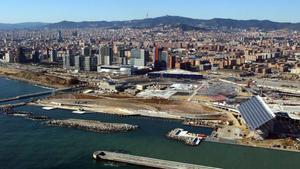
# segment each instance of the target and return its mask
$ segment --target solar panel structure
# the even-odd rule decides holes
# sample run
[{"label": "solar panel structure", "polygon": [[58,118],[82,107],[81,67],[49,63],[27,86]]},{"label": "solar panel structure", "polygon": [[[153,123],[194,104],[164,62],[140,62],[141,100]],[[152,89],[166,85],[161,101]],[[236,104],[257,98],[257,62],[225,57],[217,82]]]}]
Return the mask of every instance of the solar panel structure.
[{"label": "solar panel structure", "polygon": [[238,108],[239,112],[240,112],[242,117],[245,121],[251,130],[253,130],[253,131],[257,129],[266,123],[276,117],[275,116],[275,115],[268,106],[263,100],[260,96],[254,96],[247,101],[241,104]]}]

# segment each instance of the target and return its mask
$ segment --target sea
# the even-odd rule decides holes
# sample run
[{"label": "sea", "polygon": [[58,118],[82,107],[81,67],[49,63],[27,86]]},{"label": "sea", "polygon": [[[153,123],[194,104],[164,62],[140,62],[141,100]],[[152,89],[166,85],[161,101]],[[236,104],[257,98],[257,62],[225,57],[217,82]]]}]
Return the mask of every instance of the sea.
[{"label": "sea", "polygon": [[[116,163],[102,162],[96,161],[91,158],[94,151],[102,150],[111,151],[162,159],[202,165],[228,169],[300,169],[300,153],[241,146],[208,142],[202,142],[199,146],[193,147],[174,140],[170,140],[165,136],[167,132],[175,128],[183,128],[192,132],[209,134],[213,131],[209,128],[197,127],[191,127],[183,125],[180,121],[156,118],[144,117],[125,117],[92,112],[85,114],[74,114],[68,110],[56,109],[48,111],[36,106],[23,106],[16,109],[20,110],[29,111],[39,115],[46,115],[53,119],[66,119],[70,118],[81,119],[98,120],[104,122],[110,122],[125,123],[139,125],[138,129],[134,131],[123,133],[117,133],[103,134],[70,128],[51,127],[46,125],[42,122],[29,120],[19,117],[13,117],[0,114],[0,169],[112,169],[116,168],[125,169],[142,169],[142,167]],[[3,78],[0,78],[0,99],[18,96],[31,93],[44,91],[49,89],[33,85],[25,82]]]}]

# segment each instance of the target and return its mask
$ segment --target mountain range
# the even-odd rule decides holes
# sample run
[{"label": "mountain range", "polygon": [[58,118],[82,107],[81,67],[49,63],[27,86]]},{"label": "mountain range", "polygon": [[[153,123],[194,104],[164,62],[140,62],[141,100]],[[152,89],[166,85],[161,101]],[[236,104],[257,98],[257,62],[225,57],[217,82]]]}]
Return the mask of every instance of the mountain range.
[{"label": "mountain range", "polygon": [[25,29],[58,29],[81,28],[119,28],[123,27],[140,28],[144,28],[165,25],[173,26],[182,28],[184,30],[189,30],[193,29],[201,30],[220,29],[224,30],[237,29],[244,29],[257,28],[263,30],[274,30],[283,29],[296,30],[300,30],[300,23],[279,22],[275,22],[267,20],[240,20],[217,18],[205,20],[203,19],[196,19],[184,17],[176,16],[170,16],[166,16],[151,18],[142,19],[123,21],[88,21],[78,22],[64,21],[56,23],[29,22],[25,23],[9,24],[0,23],[0,30]]}]

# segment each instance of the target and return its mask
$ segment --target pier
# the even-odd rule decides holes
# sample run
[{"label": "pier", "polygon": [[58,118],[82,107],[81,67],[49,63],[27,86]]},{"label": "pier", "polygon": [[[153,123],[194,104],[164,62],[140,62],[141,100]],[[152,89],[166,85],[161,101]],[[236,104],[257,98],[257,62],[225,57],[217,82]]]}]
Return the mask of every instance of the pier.
[{"label": "pier", "polygon": [[165,160],[151,158],[126,154],[112,152],[104,151],[97,151],[93,153],[93,157],[95,160],[99,160],[115,162],[123,163],[140,166],[145,167],[155,168],[162,169],[179,169],[177,168],[184,169],[215,169],[217,168],[205,166],[192,164],[177,162]]}]

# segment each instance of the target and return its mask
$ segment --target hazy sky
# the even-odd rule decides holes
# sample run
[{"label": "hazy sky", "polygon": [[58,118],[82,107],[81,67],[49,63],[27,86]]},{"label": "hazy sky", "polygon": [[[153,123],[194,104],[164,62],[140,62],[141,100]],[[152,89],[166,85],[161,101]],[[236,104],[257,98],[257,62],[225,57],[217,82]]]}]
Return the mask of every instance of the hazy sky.
[{"label": "hazy sky", "polygon": [[0,22],[3,23],[30,22],[34,21],[47,22],[56,22],[64,20],[75,21],[125,20],[145,18],[148,12],[149,17],[154,17],[168,15],[176,15],[202,19],[221,18],[244,19],[267,19],[275,21],[300,22],[300,0],[0,0]]}]

